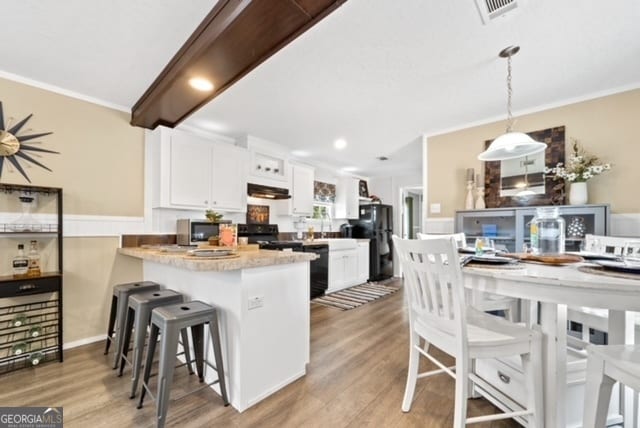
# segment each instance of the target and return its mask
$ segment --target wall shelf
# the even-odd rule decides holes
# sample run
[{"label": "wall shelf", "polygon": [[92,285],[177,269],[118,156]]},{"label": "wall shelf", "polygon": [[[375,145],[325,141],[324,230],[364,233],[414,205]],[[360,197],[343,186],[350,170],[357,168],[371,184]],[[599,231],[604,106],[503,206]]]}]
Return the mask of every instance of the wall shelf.
[{"label": "wall shelf", "polygon": [[[33,367],[49,361],[63,361],[63,331],[62,288],[63,281],[62,268],[62,189],[44,187],[7,184],[0,184],[0,197],[5,198],[2,203],[11,206],[11,200],[16,194],[36,194],[55,198],[57,221],[50,223],[27,224],[7,223],[0,224],[0,238],[28,240],[35,239],[55,239],[55,246],[48,245],[57,253],[55,266],[48,266],[52,271],[44,271],[38,276],[30,277],[7,275],[0,276],[0,374],[29,367]],[[4,262],[10,264],[13,253]],[[24,230],[14,230],[18,227]]]}]

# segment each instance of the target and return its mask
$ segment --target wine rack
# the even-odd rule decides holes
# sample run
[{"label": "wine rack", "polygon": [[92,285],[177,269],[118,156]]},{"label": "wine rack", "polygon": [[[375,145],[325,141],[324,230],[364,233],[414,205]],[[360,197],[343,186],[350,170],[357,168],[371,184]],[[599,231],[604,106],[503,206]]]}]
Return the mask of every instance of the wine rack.
[{"label": "wine rack", "polygon": [[[59,316],[57,296],[52,292],[52,299],[39,300],[28,303],[0,307],[0,374],[30,366],[38,365],[43,362],[60,359],[58,330]],[[40,358],[35,361],[36,356]]]},{"label": "wine rack", "polygon": [[[12,206],[11,201],[19,196],[38,196],[46,199],[49,205],[54,207],[54,213],[35,214],[33,223],[16,221],[0,222],[0,238],[8,240],[10,248],[31,239],[44,240],[48,245],[49,250],[56,255],[38,277],[15,277],[0,272],[0,295],[0,375],[13,371],[29,367],[34,367],[49,361],[63,361],[62,296],[63,289],[62,260],[62,189],[46,187],[9,184],[0,184],[0,197],[4,197],[3,206]],[[11,219],[12,213],[2,212],[3,219]],[[11,261],[3,258],[2,262],[6,264]]]}]

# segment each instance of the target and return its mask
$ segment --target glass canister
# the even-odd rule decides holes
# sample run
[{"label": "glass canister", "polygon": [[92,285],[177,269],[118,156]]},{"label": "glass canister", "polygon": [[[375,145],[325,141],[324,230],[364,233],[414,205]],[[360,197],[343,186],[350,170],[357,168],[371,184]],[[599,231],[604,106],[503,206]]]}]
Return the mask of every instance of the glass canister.
[{"label": "glass canister", "polygon": [[559,211],[558,207],[540,207],[536,209],[536,216],[531,222],[530,227],[531,247],[532,253],[537,255],[546,254],[561,254],[565,252],[565,220],[559,216]]}]

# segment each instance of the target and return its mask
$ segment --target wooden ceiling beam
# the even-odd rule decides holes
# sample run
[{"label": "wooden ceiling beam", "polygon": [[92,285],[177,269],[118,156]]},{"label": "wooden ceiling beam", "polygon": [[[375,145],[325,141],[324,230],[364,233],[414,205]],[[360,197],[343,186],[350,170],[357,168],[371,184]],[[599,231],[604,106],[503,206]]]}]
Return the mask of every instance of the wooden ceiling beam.
[{"label": "wooden ceiling beam", "polygon": [[[152,129],[159,125],[174,127],[191,114],[220,94],[238,80],[343,4],[347,0],[220,0],[133,107],[131,117],[131,125]],[[215,86],[212,91],[204,92],[193,89],[188,81],[193,77],[205,78]]]}]

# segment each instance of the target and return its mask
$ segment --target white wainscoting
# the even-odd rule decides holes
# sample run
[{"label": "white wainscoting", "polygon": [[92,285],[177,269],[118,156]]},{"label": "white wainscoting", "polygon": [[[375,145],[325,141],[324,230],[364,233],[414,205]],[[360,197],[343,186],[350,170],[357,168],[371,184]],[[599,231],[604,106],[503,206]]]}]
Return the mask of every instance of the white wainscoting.
[{"label": "white wainscoting", "polygon": [[[77,215],[71,214],[67,214],[63,216],[63,237],[82,237],[119,236],[123,234],[140,234],[145,233],[145,222],[143,217],[110,216]],[[10,212],[0,212],[0,224],[10,224],[16,222],[21,217],[21,213]],[[33,219],[42,224],[55,224],[58,217],[54,214],[32,214]]]}]

